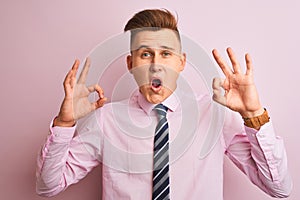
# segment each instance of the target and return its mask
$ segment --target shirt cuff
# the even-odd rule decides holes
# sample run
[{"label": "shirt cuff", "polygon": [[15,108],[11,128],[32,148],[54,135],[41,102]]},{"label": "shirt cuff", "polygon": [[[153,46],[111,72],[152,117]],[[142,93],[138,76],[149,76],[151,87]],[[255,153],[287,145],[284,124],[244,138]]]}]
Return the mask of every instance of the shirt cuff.
[{"label": "shirt cuff", "polygon": [[273,141],[276,138],[275,133],[273,129],[273,126],[271,121],[268,122],[262,126],[261,126],[259,130],[245,126],[245,131],[248,137],[250,142],[256,144],[262,144],[269,141]]},{"label": "shirt cuff", "polygon": [[53,142],[62,143],[69,143],[72,139],[74,135],[74,133],[76,129],[76,124],[72,127],[67,127],[53,126],[54,119],[53,119],[50,124],[49,131],[49,135],[51,135],[52,139]]}]

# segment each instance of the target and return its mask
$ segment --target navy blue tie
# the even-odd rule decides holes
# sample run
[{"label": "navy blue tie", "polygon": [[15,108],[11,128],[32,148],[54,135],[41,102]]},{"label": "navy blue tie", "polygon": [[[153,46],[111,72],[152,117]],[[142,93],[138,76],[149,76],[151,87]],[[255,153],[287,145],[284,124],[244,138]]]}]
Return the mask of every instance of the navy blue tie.
[{"label": "navy blue tie", "polygon": [[161,104],[158,104],[154,109],[157,113],[158,119],[158,123],[155,130],[154,145],[153,171],[153,191],[152,200],[159,200],[170,199],[170,191],[169,168],[169,129],[167,120],[166,116],[168,108]]}]

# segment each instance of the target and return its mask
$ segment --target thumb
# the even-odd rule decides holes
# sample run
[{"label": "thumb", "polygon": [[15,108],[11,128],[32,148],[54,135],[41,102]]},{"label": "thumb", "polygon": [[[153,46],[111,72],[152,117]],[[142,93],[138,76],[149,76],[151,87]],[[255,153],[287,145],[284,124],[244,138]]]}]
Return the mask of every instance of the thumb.
[{"label": "thumb", "polygon": [[212,97],[214,101],[224,106],[226,106],[226,98],[224,94],[223,85],[225,80],[218,77],[214,78],[212,83],[213,93],[213,97]]}]

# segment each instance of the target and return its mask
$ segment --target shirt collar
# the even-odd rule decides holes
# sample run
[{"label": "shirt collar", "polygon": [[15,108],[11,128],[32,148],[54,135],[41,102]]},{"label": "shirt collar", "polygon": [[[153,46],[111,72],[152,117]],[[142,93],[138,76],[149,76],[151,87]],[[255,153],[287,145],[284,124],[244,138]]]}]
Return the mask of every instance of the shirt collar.
[{"label": "shirt collar", "polygon": [[[169,97],[162,102],[163,105],[167,106],[170,111],[173,112],[177,109],[180,103],[180,101],[177,92],[175,92],[179,89],[176,89]],[[143,110],[149,115],[153,109],[157,104],[153,104],[147,101],[143,95],[139,92],[138,93],[138,103]]]}]

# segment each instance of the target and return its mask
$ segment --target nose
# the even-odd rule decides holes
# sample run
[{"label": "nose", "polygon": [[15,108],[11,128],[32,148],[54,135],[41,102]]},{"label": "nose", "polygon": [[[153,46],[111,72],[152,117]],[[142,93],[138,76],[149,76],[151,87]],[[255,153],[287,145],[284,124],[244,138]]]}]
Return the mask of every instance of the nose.
[{"label": "nose", "polygon": [[159,72],[163,70],[163,66],[161,64],[157,63],[151,63],[150,68],[149,67],[150,72],[155,73],[155,72]]},{"label": "nose", "polygon": [[152,58],[150,66],[150,70],[149,68],[150,72],[154,73],[157,72],[158,72],[163,70],[163,66],[159,58],[159,55],[155,54]]}]

